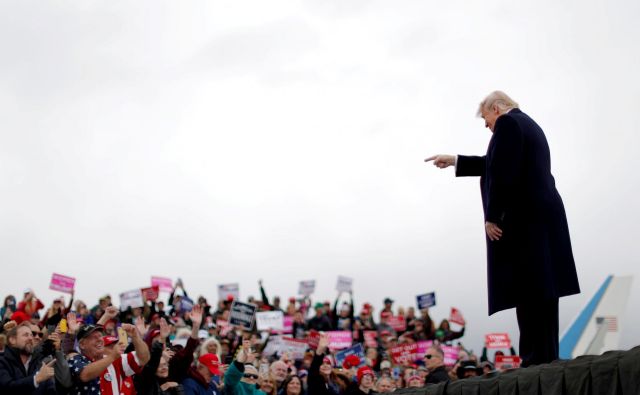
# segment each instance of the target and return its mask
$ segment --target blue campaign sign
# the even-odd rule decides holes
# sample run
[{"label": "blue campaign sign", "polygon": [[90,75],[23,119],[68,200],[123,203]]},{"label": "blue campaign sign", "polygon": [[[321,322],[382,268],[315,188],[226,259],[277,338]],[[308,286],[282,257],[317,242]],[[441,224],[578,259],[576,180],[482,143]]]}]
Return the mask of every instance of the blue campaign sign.
[{"label": "blue campaign sign", "polygon": [[436,301],[435,292],[419,295],[415,298],[417,298],[417,303],[418,307],[420,310],[431,307],[436,305]]},{"label": "blue campaign sign", "polygon": [[337,352],[335,356],[336,362],[336,367],[342,367],[344,360],[350,355],[354,355],[358,356],[360,360],[360,364],[358,367],[365,365],[365,355],[363,346],[361,343],[357,343],[357,344],[347,349]]}]

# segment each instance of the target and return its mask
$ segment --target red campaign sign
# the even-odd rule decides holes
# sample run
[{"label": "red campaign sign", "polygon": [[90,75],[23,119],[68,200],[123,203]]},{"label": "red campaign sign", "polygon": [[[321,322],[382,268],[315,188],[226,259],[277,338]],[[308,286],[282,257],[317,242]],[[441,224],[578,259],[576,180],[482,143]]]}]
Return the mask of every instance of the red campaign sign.
[{"label": "red campaign sign", "polygon": [[492,333],[485,336],[485,344],[487,348],[507,348],[507,349],[511,347],[511,342],[508,333]]},{"label": "red campaign sign", "polygon": [[216,322],[216,326],[219,330],[219,335],[222,337],[226,336],[233,328],[233,327],[229,322],[224,320],[218,319]]},{"label": "red campaign sign", "polygon": [[417,342],[412,344],[407,344],[398,346],[391,348],[391,356],[394,363],[400,365],[407,363],[413,363],[417,358],[418,346]]},{"label": "red campaign sign", "polygon": [[377,331],[373,331],[367,330],[368,331],[364,331],[364,342],[366,347],[377,348],[378,344],[377,339]]},{"label": "red campaign sign", "polygon": [[402,332],[406,331],[406,322],[404,317],[402,316],[393,316],[388,318],[388,324],[397,332]]},{"label": "red campaign sign", "polygon": [[450,323],[454,323],[465,326],[465,321],[461,313],[457,308],[451,306],[451,310],[449,320]]},{"label": "red campaign sign", "polygon": [[310,349],[315,350],[317,349],[319,342],[320,338],[320,334],[319,332],[315,330],[311,330],[308,335],[307,339],[306,339]]},{"label": "red campaign sign", "polygon": [[521,364],[521,356],[511,356],[499,355],[495,357],[495,370],[503,370],[519,368]]},{"label": "red campaign sign", "polygon": [[156,301],[159,296],[159,286],[154,286],[146,288],[141,288],[141,291],[143,296],[145,300],[150,301]]}]

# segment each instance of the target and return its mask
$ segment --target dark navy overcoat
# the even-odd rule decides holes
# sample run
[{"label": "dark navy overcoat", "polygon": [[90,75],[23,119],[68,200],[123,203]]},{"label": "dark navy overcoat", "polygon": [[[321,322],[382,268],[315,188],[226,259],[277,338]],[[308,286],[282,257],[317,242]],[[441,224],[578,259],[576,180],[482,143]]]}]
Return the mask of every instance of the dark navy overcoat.
[{"label": "dark navy overcoat", "polygon": [[515,307],[522,303],[565,296],[580,292],[564,206],[551,172],[551,164],[549,147],[543,131],[531,118],[518,109],[514,109],[496,119],[494,131],[485,156],[458,156],[455,176],[480,176],[481,189],[485,220],[497,224],[504,231],[499,241],[490,241],[487,236],[487,274],[488,280],[489,314]]}]

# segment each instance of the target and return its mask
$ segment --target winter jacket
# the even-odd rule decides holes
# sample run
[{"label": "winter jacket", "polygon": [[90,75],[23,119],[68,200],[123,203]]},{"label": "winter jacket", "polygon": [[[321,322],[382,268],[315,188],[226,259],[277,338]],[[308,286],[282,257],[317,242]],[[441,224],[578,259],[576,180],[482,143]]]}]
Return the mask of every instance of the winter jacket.
[{"label": "winter jacket", "polygon": [[35,356],[29,362],[28,369],[26,371],[21,359],[19,351],[11,347],[6,347],[4,355],[0,360],[0,393],[4,395],[27,395],[32,394],[36,395],[45,394],[57,394],[54,377],[48,380],[39,384],[36,389],[35,385],[34,377],[42,366],[42,358]]}]

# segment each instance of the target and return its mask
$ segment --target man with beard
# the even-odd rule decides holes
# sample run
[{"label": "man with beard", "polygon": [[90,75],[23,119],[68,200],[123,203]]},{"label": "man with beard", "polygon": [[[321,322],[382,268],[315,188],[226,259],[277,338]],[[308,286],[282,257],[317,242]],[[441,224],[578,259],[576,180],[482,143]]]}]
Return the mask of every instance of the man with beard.
[{"label": "man with beard", "polygon": [[8,344],[4,356],[0,360],[0,393],[8,395],[47,394],[57,394],[53,378],[55,359],[47,362],[33,355],[34,347],[34,337],[29,322],[24,322],[8,330],[7,336]]}]

